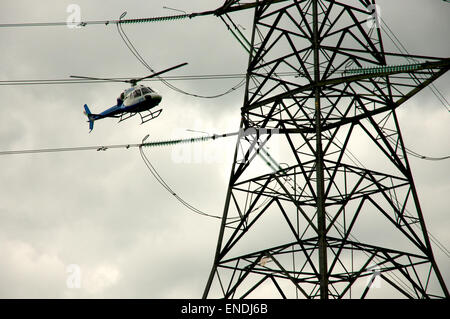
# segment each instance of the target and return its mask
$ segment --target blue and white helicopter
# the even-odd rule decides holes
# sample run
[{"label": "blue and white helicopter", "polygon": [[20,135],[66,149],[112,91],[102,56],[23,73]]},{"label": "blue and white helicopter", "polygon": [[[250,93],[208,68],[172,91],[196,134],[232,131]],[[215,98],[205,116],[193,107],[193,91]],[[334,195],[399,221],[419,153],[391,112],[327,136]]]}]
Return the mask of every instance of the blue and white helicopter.
[{"label": "blue and white helicopter", "polygon": [[85,114],[88,118],[90,133],[93,129],[94,125],[94,121],[105,118],[119,118],[119,122],[123,121],[132,117],[137,114],[139,114],[141,118],[141,124],[145,123],[159,116],[162,110],[150,111],[150,110],[160,104],[163,97],[149,87],[141,85],[137,85],[137,83],[143,80],[158,76],[162,74],[181,67],[187,65],[187,63],[183,63],[145,77],[126,80],[87,77],[83,76],[70,76],[74,78],[109,81],[130,83],[132,87],[123,91],[117,99],[117,104],[106,110],[98,114],[93,114],[90,110],[86,103],[84,106]]}]

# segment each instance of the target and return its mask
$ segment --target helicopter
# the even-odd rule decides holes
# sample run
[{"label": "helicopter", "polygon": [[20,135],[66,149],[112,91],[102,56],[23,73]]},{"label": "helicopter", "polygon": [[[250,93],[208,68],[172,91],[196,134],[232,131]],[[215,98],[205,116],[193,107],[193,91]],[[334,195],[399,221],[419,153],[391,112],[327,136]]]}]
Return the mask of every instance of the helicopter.
[{"label": "helicopter", "polygon": [[183,63],[175,66],[141,78],[134,78],[127,80],[123,80],[103,78],[99,78],[71,75],[70,77],[75,78],[95,80],[100,80],[118,82],[130,83],[131,87],[123,91],[117,99],[117,104],[98,114],[95,114],[91,112],[87,104],[84,105],[84,113],[88,118],[90,133],[93,129],[94,125],[94,121],[106,118],[119,118],[119,123],[136,115],[139,114],[141,118],[141,124],[143,124],[158,117],[161,113],[162,109],[151,111],[151,109],[157,106],[162,101],[162,96],[149,87],[142,85],[137,85],[137,83],[145,79],[152,78],[181,67],[187,65],[187,63]]}]

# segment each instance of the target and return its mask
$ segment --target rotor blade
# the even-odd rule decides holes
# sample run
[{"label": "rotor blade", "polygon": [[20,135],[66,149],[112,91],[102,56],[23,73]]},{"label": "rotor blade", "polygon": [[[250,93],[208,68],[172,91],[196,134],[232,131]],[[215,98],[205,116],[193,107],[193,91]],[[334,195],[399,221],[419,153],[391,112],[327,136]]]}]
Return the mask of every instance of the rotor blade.
[{"label": "rotor blade", "polygon": [[92,80],[101,80],[108,81],[119,82],[130,83],[130,81],[128,80],[122,80],[107,78],[98,78],[82,76],[71,75],[70,77],[73,78],[87,79]]},{"label": "rotor blade", "polygon": [[133,80],[136,82],[138,82],[144,79],[146,79],[158,76],[162,74],[173,70],[179,68],[188,64],[189,63],[183,63],[178,65],[177,65],[173,67],[158,72],[148,76],[136,79]]}]

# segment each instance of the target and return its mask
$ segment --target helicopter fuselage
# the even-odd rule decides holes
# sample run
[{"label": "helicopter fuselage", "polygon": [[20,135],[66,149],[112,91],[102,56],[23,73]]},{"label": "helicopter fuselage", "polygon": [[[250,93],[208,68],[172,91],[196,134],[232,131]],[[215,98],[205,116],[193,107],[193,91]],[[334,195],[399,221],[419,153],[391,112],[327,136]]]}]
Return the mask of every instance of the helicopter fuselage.
[{"label": "helicopter fuselage", "polygon": [[162,99],[161,95],[160,95],[148,87],[141,85],[139,85],[123,91],[119,98],[117,100],[118,103],[110,108],[98,114],[93,115],[93,119],[97,120],[108,117],[118,117],[124,113],[136,113],[148,110],[156,106],[160,103]]}]

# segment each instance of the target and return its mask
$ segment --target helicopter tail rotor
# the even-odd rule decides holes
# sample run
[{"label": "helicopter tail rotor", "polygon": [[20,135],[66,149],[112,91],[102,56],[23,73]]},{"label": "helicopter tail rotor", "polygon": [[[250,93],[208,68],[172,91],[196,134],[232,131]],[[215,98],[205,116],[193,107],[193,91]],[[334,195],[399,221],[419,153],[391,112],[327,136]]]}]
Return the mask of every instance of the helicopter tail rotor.
[{"label": "helicopter tail rotor", "polygon": [[89,122],[89,126],[90,132],[93,130],[95,118],[93,114],[91,112],[86,103],[84,106],[85,111],[84,113],[88,118]]}]

